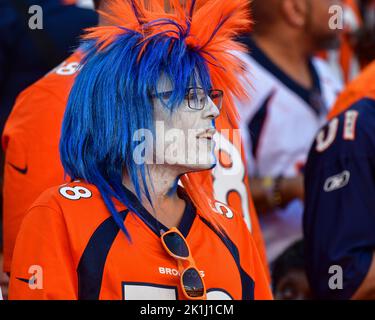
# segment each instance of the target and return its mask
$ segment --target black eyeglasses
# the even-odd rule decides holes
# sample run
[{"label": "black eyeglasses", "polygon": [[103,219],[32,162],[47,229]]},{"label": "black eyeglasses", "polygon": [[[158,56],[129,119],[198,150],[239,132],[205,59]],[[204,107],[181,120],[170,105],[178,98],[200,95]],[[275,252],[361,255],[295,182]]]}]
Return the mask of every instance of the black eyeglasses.
[{"label": "black eyeglasses", "polygon": [[[181,286],[184,294],[187,299],[194,300],[202,300],[206,299],[206,290],[204,282],[202,277],[199,271],[196,266],[193,258],[191,254],[190,249],[186,240],[177,228],[172,228],[161,236],[161,240],[164,247],[168,254],[177,260],[179,265],[179,269],[184,271],[181,274]],[[189,265],[186,269],[182,267],[182,261],[188,261]]]},{"label": "black eyeglasses", "polygon": [[[223,96],[223,91],[216,89],[212,89],[207,92],[202,88],[196,87],[198,88],[192,87],[187,89],[187,94],[186,92],[185,98],[188,102],[188,107],[193,110],[203,110],[208,103],[208,99],[209,97],[219,110],[220,110],[222,106]],[[166,100],[170,98],[173,92],[174,91],[166,91],[168,92],[163,92],[151,95],[152,98],[156,98],[159,97]]]}]

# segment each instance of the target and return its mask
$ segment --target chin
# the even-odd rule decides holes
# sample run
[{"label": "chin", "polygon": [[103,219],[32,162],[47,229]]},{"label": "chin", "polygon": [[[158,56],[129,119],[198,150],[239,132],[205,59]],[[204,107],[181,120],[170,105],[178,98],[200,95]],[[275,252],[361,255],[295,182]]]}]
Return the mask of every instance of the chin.
[{"label": "chin", "polygon": [[198,171],[209,170],[214,169],[212,168],[216,167],[216,163],[217,162],[203,165],[201,164],[202,165],[197,165],[192,169],[196,169],[193,171]]},{"label": "chin", "polygon": [[189,171],[187,172],[201,171],[214,169],[212,168],[216,167],[217,161],[215,156],[211,155],[209,156],[211,157],[207,157],[208,159],[208,161],[204,163],[188,164],[181,165]]}]

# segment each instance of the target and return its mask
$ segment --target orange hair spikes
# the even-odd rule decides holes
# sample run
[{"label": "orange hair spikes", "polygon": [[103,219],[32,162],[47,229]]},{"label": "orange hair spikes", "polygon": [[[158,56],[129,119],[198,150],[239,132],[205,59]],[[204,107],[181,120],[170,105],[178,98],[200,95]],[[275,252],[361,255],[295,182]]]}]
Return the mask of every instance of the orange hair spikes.
[{"label": "orange hair spikes", "polygon": [[239,80],[244,70],[241,62],[233,52],[238,51],[244,51],[243,46],[235,41],[235,37],[242,33],[250,30],[251,24],[248,0],[119,0],[108,0],[105,12],[99,13],[106,18],[107,25],[87,29],[84,39],[95,40],[101,51],[115,41],[118,36],[127,32],[135,32],[142,35],[142,41],[138,44],[142,46],[141,55],[144,51],[149,39],[159,36],[179,39],[185,41],[187,48],[198,52],[205,60],[209,68],[213,86],[225,90],[224,106],[230,119],[237,116],[234,108],[225,108],[225,105],[233,105],[232,97],[242,98],[247,95]]}]

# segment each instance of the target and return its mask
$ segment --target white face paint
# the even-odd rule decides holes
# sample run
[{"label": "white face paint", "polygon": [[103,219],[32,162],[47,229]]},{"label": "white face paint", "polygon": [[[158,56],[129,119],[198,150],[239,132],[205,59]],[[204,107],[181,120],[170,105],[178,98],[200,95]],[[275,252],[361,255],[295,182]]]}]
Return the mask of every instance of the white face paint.
[{"label": "white face paint", "polygon": [[[158,98],[154,98],[154,114],[156,141],[155,142],[155,151],[156,163],[161,163],[183,167],[184,172],[211,169],[216,163],[216,158],[214,152],[215,143],[214,145],[213,137],[216,132],[214,121],[219,115],[219,110],[208,96],[203,110],[194,110],[189,108],[187,98],[171,113]],[[169,92],[173,90],[172,84],[166,76],[162,76],[158,83],[158,93]]]}]

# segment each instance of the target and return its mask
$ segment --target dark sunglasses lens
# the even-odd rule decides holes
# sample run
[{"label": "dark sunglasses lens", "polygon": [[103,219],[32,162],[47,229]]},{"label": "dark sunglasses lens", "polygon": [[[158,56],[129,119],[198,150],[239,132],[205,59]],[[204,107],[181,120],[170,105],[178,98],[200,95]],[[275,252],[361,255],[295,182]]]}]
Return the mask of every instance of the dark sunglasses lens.
[{"label": "dark sunglasses lens", "polygon": [[166,234],[163,238],[165,244],[170,251],[176,256],[183,258],[187,258],[189,255],[189,250],[184,240],[179,234],[175,232],[173,232]]},{"label": "dark sunglasses lens", "polygon": [[182,282],[187,295],[192,298],[194,298],[203,297],[204,293],[204,287],[203,282],[201,277],[196,269],[190,268],[185,271],[183,275]]}]

